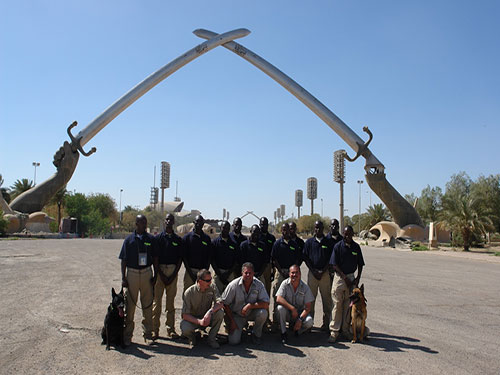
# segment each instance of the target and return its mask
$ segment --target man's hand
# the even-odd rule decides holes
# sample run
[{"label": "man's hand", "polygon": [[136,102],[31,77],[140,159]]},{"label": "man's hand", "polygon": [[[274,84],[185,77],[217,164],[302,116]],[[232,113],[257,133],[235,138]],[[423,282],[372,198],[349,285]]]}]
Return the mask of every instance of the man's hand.
[{"label": "man's hand", "polygon": [[296,308],[294,306],[292,310],[291,309],[292,320],[294,320],[298,318],[298,312]]},{"label": "man's hand", "polygon": [[229,331],[230,335],[232,333],[238,328],[235,321],[233,320],[232,320],[229,326]]},{"label": "man's hand", "polygon": [[322,272],[318,270],[316,270],[316,269],[312,271],[313,275],[317,280],[321,280],[322,276]]},{"label": "man's hand", "polygon": [[355,278],[353,284],[356,288],[357,287],[359,286],[360,276],[359,276]]},{"label": "man's hand", "polygon": [[247,304],[242,308],[241,313],[242,316],[246,316],[248,312],[249,312],[251,308],[251,304],[249,303]]},{"label": "man's hand", "polygon": [[212,311],[210,310],[208,310],[205,314],[203,318],[199,320],[199,325],[203,327],[205,327],[209,325],[211,320],[212,315]]},{"label": "man's hand", "polygon": [[125,276],[123,279],[122,277],[122,287],[124,288],[128,288],[128,281]]},{"label": "man's hand", "polygon": [[298,318],[295,322],[293,329],[295,331],[297,331],[301,329],[302,325],[302,321],[299,319]]},{"label": "man's hand", "polygon": [[160,275],[159,275],[162,282],[165,286],[167,286],[169,281],[169,278],[165,276],[165,274],[164,273],[160,273]]}]

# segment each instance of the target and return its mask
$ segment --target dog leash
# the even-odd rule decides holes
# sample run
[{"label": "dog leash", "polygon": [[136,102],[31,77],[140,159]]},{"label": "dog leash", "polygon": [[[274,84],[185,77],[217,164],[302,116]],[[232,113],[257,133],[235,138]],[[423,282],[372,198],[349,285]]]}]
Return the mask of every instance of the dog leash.
[{"label": "dog leash", "polygon": [[129,289],[127,286],[127,292],[125,296],[125,301],[127,298],[131,298],[130,299],[137,308],[143,309],[147,309],[152,306],[152,305],[154,301],[154,285],[151,287],[153,288],[152,295],[152,299],[151,303],[147,306],[145,307],[141,307],[137,305],[136,300],[135,302],[131,295],[129,295],[128,290]]}]

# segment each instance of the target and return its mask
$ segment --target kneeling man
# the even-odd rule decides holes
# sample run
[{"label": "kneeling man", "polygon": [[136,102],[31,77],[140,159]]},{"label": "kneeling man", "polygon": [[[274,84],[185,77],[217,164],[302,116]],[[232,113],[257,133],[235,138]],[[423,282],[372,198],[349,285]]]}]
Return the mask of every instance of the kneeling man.
[{"label": "kneeling man", "polygon": [[224,317],[222,309],[222,304],[216,286],[212,282],[211,272],[206,269],[201,269],[197,274],[195,284],[191,286],[185,291],[183,299],[182,318],[180,326],[183,336],[188,337],[191,347],[196,344],[195,331],[198,329],[210,326],[210,331],[208,337],[208,345],[216,350],[219,346],[216,337]]},{"label": "kneeling man", "polygon": [[280,322],[282,343],[287,344],[286,322],[289,322],[291,328],[297,336],[298,335],[313,327],[313,319],[310,314],[312,301],[314,301],[314,297],[308,285],[301,280],[301,272],[299,265],[292,265],[289,269],[289,278],[283,281],[276,295],[278,304],[277,309],[277,316],[274,318]]},{"label": "kneeling man", "polygon": [[248,321],[255,321],[252,333],[252,339],[255,344],[261,344],[262,329],[268,316],[269,298],[263,283],[254,277],[254,268],[252,263],[247,262],[242,265],[242,275],[230,282],[224,291],[222,298],[229,328],[229,343],[234,345],[240,343],[242,331]]}]

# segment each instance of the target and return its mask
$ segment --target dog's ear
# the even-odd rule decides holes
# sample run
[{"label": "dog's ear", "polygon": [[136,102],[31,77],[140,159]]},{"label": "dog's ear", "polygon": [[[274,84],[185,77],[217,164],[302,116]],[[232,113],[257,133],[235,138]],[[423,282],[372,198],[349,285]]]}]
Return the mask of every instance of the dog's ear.
[{"label": "dog's ear", "polygon": [[112,290],[112,297],[115,297],[116,295],[116,293],[113,287]]},{"label": "dog's ear", "polygon": [[364,295],[364,284],[362,284],[360,288],[361,291]]}]

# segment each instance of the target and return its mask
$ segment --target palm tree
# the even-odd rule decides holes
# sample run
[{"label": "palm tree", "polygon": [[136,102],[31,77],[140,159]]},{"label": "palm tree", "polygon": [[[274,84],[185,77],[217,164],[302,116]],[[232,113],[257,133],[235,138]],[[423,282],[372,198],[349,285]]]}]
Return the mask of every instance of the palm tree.
[{"label": "palm tree", "polygon": [[373,204],[375,205],[369,207],[367,210],[367,218],[366,216],[367,223],[366,227],[370,228],[374,225],[381,221],[387,221],[391,220],[391,214],[383,204]]},{"label": "palm tree", "polygon": [[468,251],[474,235],[478,236],[485,235],[487,231],[493,229],[493,223],[491,219],[491,213],[488,206],[481,199],[465,192],[454,194],[445,194],[442,199],[442,210],[439,215],[440,220],[438,225],[445,228],[453,233],[458,233],[462,234],[464,251]]},{"label": "palm tree", "polygon": [[66,203],[66,198],[68,195],[68,191],[66,190],[66,186],[62,188],[52,197],[51,202],[52,204],[56,204],[58,209],[58,220],[57,222],[59,226],[61,222],[61,211],[62,207],[64,207]]},{"label": "palm tree", "polygon": [[7,188],[5,188],[1,187],[3,185],[4,181],[4,180],[1,174],[0,173],[0,191],[3,198],[6,202],[6,203],[10,203],[11,199],[11,197],[9,193]]},{"label": "palm tree", "polygon": [[34,186],[33,181],[27,179],[23,179],[19,180],[19,179],[15,181],[15,182],[11,187],[11,192],[10,190],[11,198],[14,199],[19,195],[24,192],[30,189]]}]

